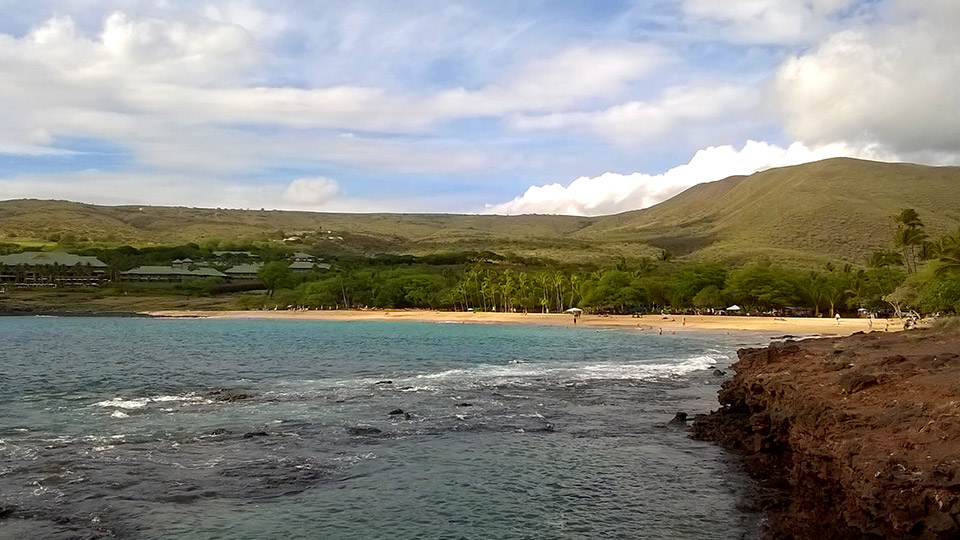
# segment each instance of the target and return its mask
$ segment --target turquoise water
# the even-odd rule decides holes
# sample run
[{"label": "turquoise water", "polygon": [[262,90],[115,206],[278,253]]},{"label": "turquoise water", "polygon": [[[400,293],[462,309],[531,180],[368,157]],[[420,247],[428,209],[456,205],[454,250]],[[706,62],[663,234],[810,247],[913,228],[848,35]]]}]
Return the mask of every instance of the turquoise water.
[{"label": "turquoise water", "polygon": [[366,322],[319,322],[0,317],[0,506],[13,512],[0,527],[22,538],[120,537],[129,538],[729,538],[752,534],[753,517],[739,508],[749,484],[722,450],[689,439],[684,431],[665,427],[676,411],[697,412],[714,407],[719,380],[712,370],[728,367],[738,342],[727,336],[668,336],[578,328]]}]

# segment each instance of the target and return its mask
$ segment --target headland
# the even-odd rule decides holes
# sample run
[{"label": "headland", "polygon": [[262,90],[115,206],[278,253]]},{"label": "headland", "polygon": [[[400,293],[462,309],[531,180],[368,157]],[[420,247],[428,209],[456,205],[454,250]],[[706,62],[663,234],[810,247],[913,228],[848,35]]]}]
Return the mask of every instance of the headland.
[{"label": "headland", "polygon": [[771,514],[769,536],[776,538],[956,538],[960,533],[960,400],[956,389],[960,376],[960,331],[923,329],[896,333],[873,332],[846,337],[777,342],[768,347],[740,350],[733,379],[724,383],[719,398],[722,408],[712,414],[699,416],[693,427],[696,437],[718,443],[743,455],[750,473],[771,489],[765,503]]}]

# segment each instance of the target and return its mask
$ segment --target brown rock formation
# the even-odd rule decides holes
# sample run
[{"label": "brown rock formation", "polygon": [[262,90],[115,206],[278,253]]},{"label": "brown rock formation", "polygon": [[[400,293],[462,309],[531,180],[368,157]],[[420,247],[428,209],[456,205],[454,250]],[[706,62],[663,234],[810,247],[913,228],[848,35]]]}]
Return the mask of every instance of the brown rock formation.
[{"label": "brown rock formation", "polygon": [[808,340],[739,351],[735,377],[723,385],[719,397],[722,409],[709,415],[700,415],[693,427],[696,437],[715,441],[744,455],[749,471],[766,485],[778,487],[782,496],[767,506],[771,514],[768,537],[780,538],[960,538],[960,334],[919,330],[910,332],[858,334],[845,338]]}]

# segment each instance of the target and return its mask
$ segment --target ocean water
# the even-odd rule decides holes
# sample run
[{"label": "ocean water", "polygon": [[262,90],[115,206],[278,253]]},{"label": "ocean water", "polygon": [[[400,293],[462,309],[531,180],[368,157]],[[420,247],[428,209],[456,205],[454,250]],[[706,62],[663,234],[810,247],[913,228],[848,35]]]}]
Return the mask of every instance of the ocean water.
[{"label": "ocean water", "polygon": [[0,318],[0,506],[9,516],[0,520],[0,537],[33,538],[501,538],[734,538],[753,535],[756,519],[742,504],[750,485],[730,455],[665,425],[677,411],[702,412],[715,407],[718,384],[713,369],[727,369],[742,338],[716,335],[655,335],[633,331],[519,326],[362,322],[179,320],[29,317]]}]

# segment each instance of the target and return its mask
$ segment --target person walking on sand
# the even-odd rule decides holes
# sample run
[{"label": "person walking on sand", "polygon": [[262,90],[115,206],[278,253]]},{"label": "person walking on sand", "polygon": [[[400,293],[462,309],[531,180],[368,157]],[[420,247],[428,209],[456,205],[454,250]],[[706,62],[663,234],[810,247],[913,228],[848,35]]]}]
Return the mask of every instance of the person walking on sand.
[{"label": "person walking on sand", "polygon": [[840,325],[841,316],[838,311],[835,315],[836,321],[837,321],[837,325]]}]

